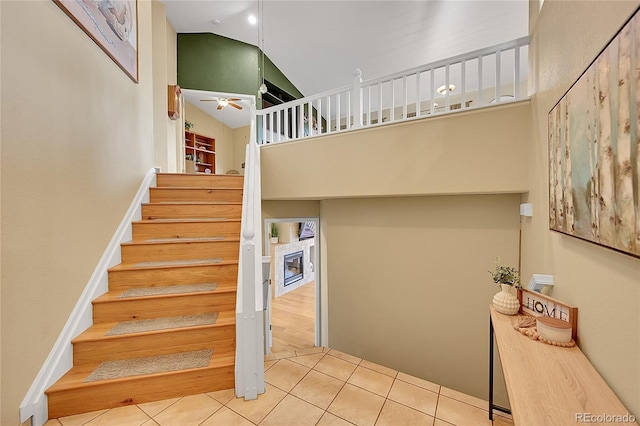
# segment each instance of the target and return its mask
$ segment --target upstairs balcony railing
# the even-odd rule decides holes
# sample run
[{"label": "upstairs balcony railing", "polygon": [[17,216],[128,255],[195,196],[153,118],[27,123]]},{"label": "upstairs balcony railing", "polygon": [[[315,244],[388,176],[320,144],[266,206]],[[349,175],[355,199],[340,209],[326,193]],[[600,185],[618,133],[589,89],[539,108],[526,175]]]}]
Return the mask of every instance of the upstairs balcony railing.
[{"label": "upstairs balcony railing", "polygon": [[428,64],[388,76],[362,81],[360,69],[356,70],[353,84],[340,88],[257,111],[258,131],[258,144],[278,143],[334,133],[473,109],[527,99],[528,57],[529,36]]}]

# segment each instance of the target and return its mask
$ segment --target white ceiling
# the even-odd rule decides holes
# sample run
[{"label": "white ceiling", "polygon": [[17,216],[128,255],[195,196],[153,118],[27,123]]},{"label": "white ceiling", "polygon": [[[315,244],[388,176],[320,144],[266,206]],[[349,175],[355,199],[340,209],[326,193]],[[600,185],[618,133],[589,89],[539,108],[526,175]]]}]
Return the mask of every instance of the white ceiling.
[{"label": "white ceiling", "polygon": [[[316,0],[252,0],[165,0],[167,18],[178,33],[199,32],[211,32],[261,47],[266,54],[304,95],[312,95],[350,84],[356,68],[361,68],[364,80],[382,76],[528,35],[528,0],[422,0],[406,1],[394,0],[360,1]],[[262,26],[249,24],[248,17],[251,13],[262,20]]]}]

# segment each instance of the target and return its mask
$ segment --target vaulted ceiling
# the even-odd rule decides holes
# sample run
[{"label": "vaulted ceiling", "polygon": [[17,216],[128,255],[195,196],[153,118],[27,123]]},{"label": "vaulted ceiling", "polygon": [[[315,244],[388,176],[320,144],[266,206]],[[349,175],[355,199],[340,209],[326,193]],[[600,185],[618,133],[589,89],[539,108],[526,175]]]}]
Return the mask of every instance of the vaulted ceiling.
[{"label": "vaulted ceiling", "polygon": [[[312,95],[350,84],[356,68],[360,68],[364,79],[374,78],[528,35],[528,0],[423,0],[409,1],[391,0],[363,1],[311,0],[208,0],[165,0],[167,18],[178,33],[210,32],[261,47],[265,53],[304,95]],[[255,16],[259,22],[253,26],[248,20],[249,15]]]}]

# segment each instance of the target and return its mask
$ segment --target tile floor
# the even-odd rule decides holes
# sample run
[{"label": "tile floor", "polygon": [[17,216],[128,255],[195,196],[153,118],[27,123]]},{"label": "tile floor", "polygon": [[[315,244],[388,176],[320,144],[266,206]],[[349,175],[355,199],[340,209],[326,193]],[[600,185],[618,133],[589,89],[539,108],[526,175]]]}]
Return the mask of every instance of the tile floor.
[{"label": "tile floor", "polygon": [[[441,426],[492,425],[488,419],[487,402],[332,349],[314,348],[285,353],[272,354],[265,357],[265,377],[268,391],[253,402],[234,397],[233,389],[93,412],[48,421],[45,426],[234,426],[315,425],[319,426],[340,425],[370,425],[389,426],[422,425]],[[503,415],[494,415],[493,425],[512,425],[511,420]]]}]

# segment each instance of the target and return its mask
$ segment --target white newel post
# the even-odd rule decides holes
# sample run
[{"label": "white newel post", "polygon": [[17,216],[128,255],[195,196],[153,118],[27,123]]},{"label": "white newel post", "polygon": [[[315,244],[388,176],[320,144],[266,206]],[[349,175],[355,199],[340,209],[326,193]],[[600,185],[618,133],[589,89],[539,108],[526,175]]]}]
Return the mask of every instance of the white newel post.
[{"label": "white newel post", "polygon": [[[236,357],[235,392],[237,397],[242,397],[246,400],[256,399],[257,395],[265,392],[264,371],[263,327],[263,306],[261,256],[261,240],[256,230],[260,229],[261,204],[260,175],[260,147],[252,142],[247,145],[247,150],[245,158],[246,170],[244,185],[245,196],[243,200],[242,227],[237,298],[236,311]],[[255,119],[251,131],[255,133]]]},{"label": "white newel post", "polygon": [[[361,86],[362,80],[362,71],[358,68],[354,72],[353,88],[351,96],[351,108],[353,115],[353,124],[352,128],[357,129],[363,127],[363,103]],[[347,129],[349,122],[348,124],[349,117],[347,117]]]}]

